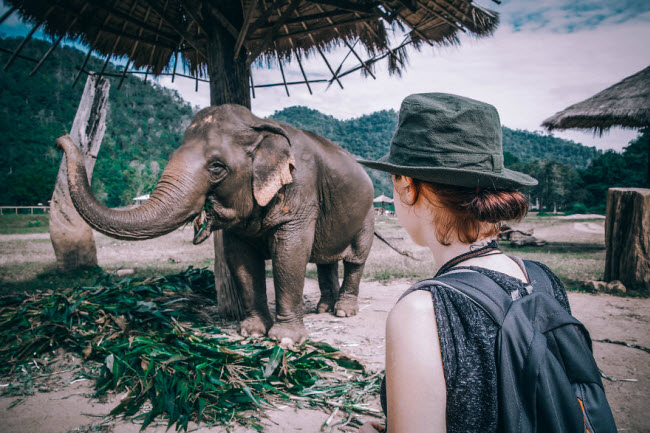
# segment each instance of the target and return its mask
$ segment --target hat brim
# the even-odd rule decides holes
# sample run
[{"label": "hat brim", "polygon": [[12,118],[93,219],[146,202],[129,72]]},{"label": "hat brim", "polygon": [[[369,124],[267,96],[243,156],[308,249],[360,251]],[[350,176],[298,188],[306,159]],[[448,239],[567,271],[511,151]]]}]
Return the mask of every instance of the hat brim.
[{"label": "hat brim", "polygon": [[389,162],[389,154],[375,161],[358,159],[356,161],[365,166],[393,174],[408,176],[417,179],[434,183],[474,188],[479,187],[498,190],[516,189],[525,187],[529,187],[537,185],[538,181],[532,177],[517,171],[506,169],[501,173],[439,167],[416,167],[399,165]]}]

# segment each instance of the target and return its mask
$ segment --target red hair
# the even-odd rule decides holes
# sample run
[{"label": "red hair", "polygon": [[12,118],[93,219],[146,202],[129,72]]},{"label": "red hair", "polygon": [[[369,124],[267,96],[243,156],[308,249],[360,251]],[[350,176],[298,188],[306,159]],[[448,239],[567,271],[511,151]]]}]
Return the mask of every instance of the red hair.
[{"label": "red hair", "polygon": [[516,191],[501,191],[477,188],[471,188],[438,184],[412,179],[412,183],[405,188],[414,188],[414,198],[411,203],[403,202],[410,206],[414,205],[421,196],[436,209],[433,213],[433,222],[436,228],[436,235],[439,242],[443,245],[450,245],[454,235],[463,243],[474,243],[480,238],[497,236],[501,232],[502,221],[519,221],[528,213],[528,201],[523,193]]}]

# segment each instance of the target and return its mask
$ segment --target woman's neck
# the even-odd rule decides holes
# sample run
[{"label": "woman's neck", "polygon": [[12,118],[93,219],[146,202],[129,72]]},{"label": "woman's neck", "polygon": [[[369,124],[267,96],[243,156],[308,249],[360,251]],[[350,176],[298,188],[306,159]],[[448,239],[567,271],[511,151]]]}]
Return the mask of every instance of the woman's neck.
[{"label": "woman's neck", "polygon": [[450,245],[442,245],[434,235],[427,244],[433,255],[435,264],[439,268],[452,259],[460,255],[488,245],[490,241],[495,240],[492,238],[485,238],[477,241],[471,244],[463,243],[458,240],[453,241]]}]

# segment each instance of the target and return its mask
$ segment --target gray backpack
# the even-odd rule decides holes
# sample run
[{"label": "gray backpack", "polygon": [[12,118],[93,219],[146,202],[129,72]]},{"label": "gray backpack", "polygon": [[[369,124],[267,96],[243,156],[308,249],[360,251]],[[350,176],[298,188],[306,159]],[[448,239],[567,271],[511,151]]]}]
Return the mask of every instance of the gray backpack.
[{"label": "gray backpack", "polygon": [[415,290],[430,289],[432,284],[443,285],[465,296],[486,312],[499,328],[495,347],[496,353],[498,393],[498,431],[505,433],[609,433],[617,431],[611,411],[604,392],[599,370],[593,357],[590,337],[585,327],[562,307],[555,297],[550,279],[541,267],[532,261],[515,259],[526,272],[530,283],[526,288],[528,294],[521,297],[518,291],[508,295],[505,290],[486,275],[467,269],[451,270],[433,279],[421,281],[409,289],[402,297]]}]

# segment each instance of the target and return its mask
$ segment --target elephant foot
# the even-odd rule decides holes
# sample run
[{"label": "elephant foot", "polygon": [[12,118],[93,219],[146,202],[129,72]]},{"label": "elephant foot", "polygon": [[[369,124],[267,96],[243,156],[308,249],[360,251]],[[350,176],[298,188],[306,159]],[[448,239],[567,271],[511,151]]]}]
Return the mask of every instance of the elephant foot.
[{"label": "elephant foot", "polygon": [[281,346],[287,347],[291,347],[295,344],[300,344],[308,337],[308,333],[302,323],[297,323],[275,323],[268,333],[269,337],[279,342]]},{"label": "elephant foot", "polygon": [[254,337],[261,337],[267,334],[268,330],[272,327],[273,323],[272,318],[263,318],[259,316],[252,316],[247,318],[240,323],[240,334],[245,337],[251,336]]},{"label": "elephant foot", "polygon": [[317,313],[319,314],[327,312],[333,312],[335,303],[334,300],[326,298],[321,298],[317,305]]},{"label": "elephant foot", "polygon": [[358,304],[357,299],[341,299],[335,304],[334,309],[336,316],[341,317],[350,317],[356,315],[358,311]]}]

